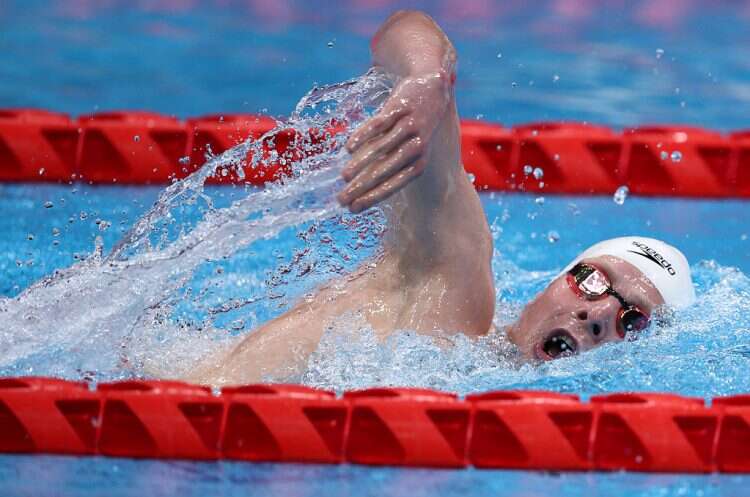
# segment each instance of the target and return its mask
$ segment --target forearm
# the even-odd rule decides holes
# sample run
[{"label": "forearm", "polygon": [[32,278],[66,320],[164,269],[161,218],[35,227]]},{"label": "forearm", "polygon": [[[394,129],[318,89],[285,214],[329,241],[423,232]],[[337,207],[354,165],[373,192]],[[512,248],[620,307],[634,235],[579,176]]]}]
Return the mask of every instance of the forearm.
[{"label": "forearm", "polygon": [[418,76],[430,74],[440,74],[454,80],[456,53],[449,39],[434,21],[424,13],[412,11],[399,11],[390,17],[380,28],[372,39],[373,64],[384,68],[387,72],[401,77]]}]

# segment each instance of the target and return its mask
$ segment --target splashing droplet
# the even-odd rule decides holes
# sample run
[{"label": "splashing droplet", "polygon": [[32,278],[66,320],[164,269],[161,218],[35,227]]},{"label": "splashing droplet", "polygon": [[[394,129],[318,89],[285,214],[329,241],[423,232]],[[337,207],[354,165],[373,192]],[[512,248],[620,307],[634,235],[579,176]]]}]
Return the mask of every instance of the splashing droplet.
[{"label": "splashing droplet", "polygon": [[550,230],[547,235],[547,240],[551,243],[555,243],[560,240],[560,236],[558,232],[554,230]]},{"label": "splashing droplet", "polygon": [[620,186],[615,192],[613,196],[613,201],[618,205],[623,205],[629,194],[629,188],[626,186]]},{"label": "splashing droplet", "polygon": [[680,162],[682,158],[682,153],[679,151],[673,151],[671,154],[670,159],[671,157],[672,162]]},{"label": "splashing droplet", "polygon": [[53,202],[49,201],[47,201],[42,205],[47,209],[52,208],[54,206]]},{"label": "splashing droplet", "polygon": [[533,170],[533,175],[535,179],[539,180],[543,178],[544,174],[544,172],[542,168],[541,168],[538,167]]},{"label": "splashing droplet", "polygon": [[535,198],[535,203],[538,205],[543,205],[545,202],[545,198],[542,196]]}]

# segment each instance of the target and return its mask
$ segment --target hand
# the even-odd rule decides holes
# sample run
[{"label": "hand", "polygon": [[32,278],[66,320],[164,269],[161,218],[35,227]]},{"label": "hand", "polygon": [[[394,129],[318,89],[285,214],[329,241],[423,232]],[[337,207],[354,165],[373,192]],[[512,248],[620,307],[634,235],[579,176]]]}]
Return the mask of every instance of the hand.
[{"label": "hand", "polygon": [[341,173],[348,185],[337,195],[339,202],[357,214],[396,193],[421,174],[427,166],[429,147],[434,131],[442,118],[450,98],[450,84],[447,76],[442,72],[422,76],[405,78],[400,81],[378,114],[359,127],[352,135],[345,146],[353,157]]}]

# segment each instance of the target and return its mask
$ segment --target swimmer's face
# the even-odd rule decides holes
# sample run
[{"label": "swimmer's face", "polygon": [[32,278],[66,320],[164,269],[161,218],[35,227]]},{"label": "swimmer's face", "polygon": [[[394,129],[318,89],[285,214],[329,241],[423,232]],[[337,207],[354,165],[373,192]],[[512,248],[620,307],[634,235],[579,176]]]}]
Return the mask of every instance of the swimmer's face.
[{"label": "swimmer's face", "polygon": [[[573,290],[565,274],[561,275],[524,308],[519,319],[508,331],[508,338],[518,346],[526,357],[539,360],[550,360],[560,356],[581,353],[603,344],[623,340],[617,322],[622,306],[616,298],[610,295],[594,300],[587,300]],[[621,259],[611,256],[599,256],[581,261],[594,266],[607,275],[613,288],[628,303],[636,306],[647,314],[652,315],[655,308],[664,303],[662,296],[649,280],[635,267]],[[568,351],[558,355],[561,346]]]}]

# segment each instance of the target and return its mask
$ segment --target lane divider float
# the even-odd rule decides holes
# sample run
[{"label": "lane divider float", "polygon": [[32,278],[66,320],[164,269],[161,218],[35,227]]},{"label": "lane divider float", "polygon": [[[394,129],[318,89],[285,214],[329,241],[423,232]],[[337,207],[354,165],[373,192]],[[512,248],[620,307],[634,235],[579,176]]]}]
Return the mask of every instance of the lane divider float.
[{"label": "lane divider float", "polygon": [[495,391],[459,398],[454,394],[418,388],[375,388],[336,394],[303,386],[262,384],[227,387],[216,393],[207,387],[172,381],[125,381],[95,385],[49,378],[23,377],[0,379],[0,453],[36,453],[203,460],[231,460],[462,468],[466,467],[538,470],[624,470],[648,472],[750,472],[750,395],[714,398],[708,406],[703,399],[656,393],[619,393],[595,396],[585,403],[574,395],[537,391]]},{"label": "lane divider float", "polygon": [[[462,123],[462,159],[466,170],[474,176],[477,189],[484,190],[584,194],[612,194],[622,185],[635,194],[698,197],[750,197],[750,130],[726,134],[688,126],[644,126],[617,132],[605,127],[575,122],[539,122],[508,128],[497,124],[465,119]],[[217,115],[181,120],[151,112],[104,112],[72,118],[68,115],[35,109],[0,109],[0,181],[47,182],[83,181],[93,184],[160,184],[185,176],[204,162],[207,149],[216,154],[250,137],[257,138],[275,126],[270,117],[253,115]],[[278,177],[285,168],[271,161],[267,167],[253,169],[247,166],[243,181],[258,185]],[[291,131],[283,131],[274,138],[274,147],[281,152],[287,149],[295,136]],[[239,178],[231,172],[219,171],[209,182],[217,184],[239,182]]]}]

